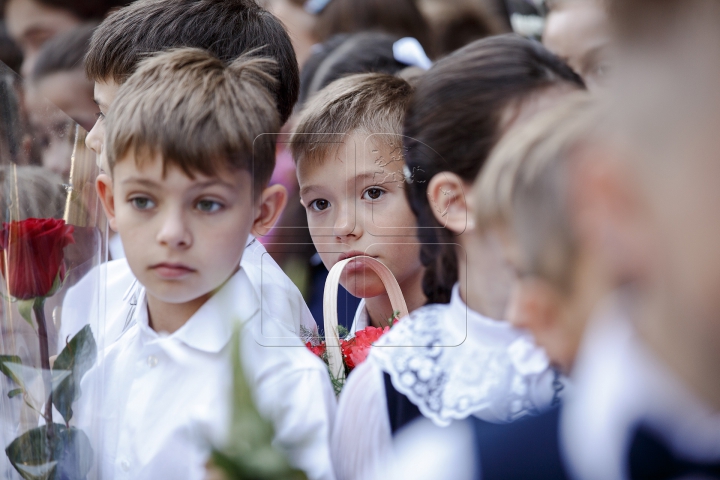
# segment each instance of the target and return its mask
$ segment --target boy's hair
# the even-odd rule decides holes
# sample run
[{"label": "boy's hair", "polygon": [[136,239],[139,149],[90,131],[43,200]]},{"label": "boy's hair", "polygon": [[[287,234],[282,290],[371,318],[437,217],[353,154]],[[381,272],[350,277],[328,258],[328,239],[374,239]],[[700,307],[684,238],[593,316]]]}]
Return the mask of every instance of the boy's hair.
[{"label": "boy's hair", "polygon": [[56,36],[44,44],[37,56],[30,78],[35,81],[55,73],[75,70],[84,68],[84,58],[88,50],[91,38],[98,23],[86,23],[69,31]]},{"label": "boy's hair", "polygon": [[201,49],[184,48],[160,53],[143,61],[137,70],[120,89],[107,119],[106,139],[108,163],[112,172],[117,161],[129,152],[133,153],[140,162],[154,154],[160,154],[165,164],[178,166],[190,177],[197,172],[207,175],[216,175],[222,168],[247,169],[252,173],[257,194],[265,187],[271,176],[275,163],[275,138],[280,126],[272,95],[267,86],[276,82],[273,76],[276,65],[273,60],[253,56],[253,51],[227,64]]},{"label": "boy's hair", "polygon": [[420,237],[423,242],[421,249],[421,261],[426,267],[423,283],[424,292],[430,303],[449,303],[453,286],[458,280],[457,258],[454,247],[454,234],[439,223],[428,200],[428,184],[435,175],[444,171],[455,173],[468,183],[474,182],[491,151],[503,133],[505,115],[509,109],[551,88],[567,88],[584,89],[584,82],[568,65],[537,42],[525,39],[517,35],[508,34],[483,39],[472,43],[438,62],[420,78],[405,118],[404,137],[407,166],[416,180],[409,184],[406,191],[412,209],[418,219]]},{"label": "boy's hair", "polygon": [[568,163],[576,151],[591,134],[599,118],[597,105],[588,93],[578,92],[570,95],[558,105],[538,115],[510,132],[500,141],[474,187],[474,194],[477,211],[476,217],[480,230],[502,225],[509,228],[522,253],[523,273],[543,278],[564,291],[570,291],[577,245],[570,218],[569,200]]},{"label": "boy's hair", "polygon": [[495,2],[471,0],[443,0],[435,1],[436,5],[432,13],[431,22],[434,42],[433,51],[437,57],[445,56],[474,41],[487,37],[504,33],[508,33],[512,31],[506,11],[499,11],[500,4],[505,2]]},{"label": "boy's hair", "polygon": [[[115,8],[121,7],[128,4],[133,0],[36,0],[40,3],[55,8],[65,10],[82,20],[100,20],[107,15],[108,12]],[[9,0],[0,0],[0,13],[4,12],[5,7]]]},{"label": "boy's hair", "polygon": [[361,132],[369,135],[388,134],[388,143],[393,144],[401,144],[399,137],[402,133],[403,116],[414,88],[405,80],[391,75],[378,73],[352,75],[335,81],[310,100],[301,115],[291,141],[291,151],[298,168],[307,163],[316,164],[323,161],[333,151],[337,148],[339,134],[349,134],[355,132]]},{"label": "boy's hair", "polygon": [[278,67],[273,75],[279,80],[272,84],[278,110],[283,123],[287,120],[297,99],[299,87],[299,73],[297,61],[290,38],[279,20],[261,7],[253,0],[140,0],[111,14],[97,29],[93,36],[86,60],[86,71],[89,78],[94,81],[112,80],[121,84],[134,72],[141,60],[149,54],[169,49],[189,47],[207,50],[222,61],[229,62],[250,51],[255,51],[255,55],[269,58],[275,61]]},{"label": "boy's hair", "polygon": [[354,34],[338,34],[318,46],[315,51],[308,59],[301,72],[300,93],[298,106],[302,106],[313,95],[337,79],[351,74],[366,73],[376,73],[397,74],[409,66],[394,59],[393,46],[399,37],[380,32],[361,32]]},{"label": "boy's hair", "polygon": [[318,38],[323,42],[336,34],[343,33],[354,33],[364,31],[380,31],[401,37],[415,37],[430,54],[431,42],[429,27],[422,13],[417,6],[415,0],[330,0],[318,16],[315,30]]}]

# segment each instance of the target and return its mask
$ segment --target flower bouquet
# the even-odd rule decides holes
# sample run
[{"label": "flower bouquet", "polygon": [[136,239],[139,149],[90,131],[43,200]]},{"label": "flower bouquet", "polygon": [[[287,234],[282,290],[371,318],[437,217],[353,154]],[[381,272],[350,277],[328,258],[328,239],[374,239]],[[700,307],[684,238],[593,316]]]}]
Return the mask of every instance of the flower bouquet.
[{"label": "flower bouquet", "polygon": [[[46,479],[84,479],[92,466],[92,450],[88,437],[81,431],[69,425],[73,415],[72,404],[80,396],[79,383],[85,373],[95,361],[97,349],[90,327],[86,326],[69,341],[51,365],[48,323],[45,313],[45,302],[62,287],[66,274],[63,252],[66,246],[74,243],[73,227],[65,224],[63,219],[29,219],[3,224],[0,233],[0,270],[6,289],[3,293],[7,300],[16,304],[20,315],[37,334],[40,360],[40,368],[25,364],[19,355],[0,355],[0,370],[14,386],[7,394],[8,398],[20,397],[24,404],[38,414],[41,425],[20,434],[5,449],[7,457],[14,468],[25,480]],[[54,410],[61,416],[62,422],[58,422]]]},{"label": "flower bouquet", "polygon": [[[374,258],[365,256],[359,256],[340,261],[333,266],[328,275],[325,286],[323,305],[325,338],[308,336],[306,340],[306,346],[327,364],[335,392],[339,395],[347,376],[353,369],[367,358],[371,347],[383,334],[387,333],[397,320],[408,313],[406,304],[399,286],[393,275],[386,266]],[[387,291],[394,311],[393,315],[388,321],[388,325],[382,328],[371,326],[356,332],[355,336],[348,337],[347,332],[338,325],[337,310],[337,294],[340,277],[345,266],[352,261],[362,261],[378,275]]]},{"label": "flower bouquet", "polygon": [[[98,170],[95,155],[84,147],[85,131],[66,115],[32,89],[26,89],[22,79],[0,63],[0,217],[0,448],[0,479],[84,479],[97,464],[87,433],[74,426],[80,412],[73,412],[74,402],[81,396],[80,382],[86,371],[94,364],[98,349],[88,323],[93,323],[97,334],[100,315],[88,305],[104,305],[102,294],[103,270],[98,267],[105,259],[105,221],[99,209],[94,183]],[[65,301],[67,291],[81,282],[85,286],[76,305]]]}]

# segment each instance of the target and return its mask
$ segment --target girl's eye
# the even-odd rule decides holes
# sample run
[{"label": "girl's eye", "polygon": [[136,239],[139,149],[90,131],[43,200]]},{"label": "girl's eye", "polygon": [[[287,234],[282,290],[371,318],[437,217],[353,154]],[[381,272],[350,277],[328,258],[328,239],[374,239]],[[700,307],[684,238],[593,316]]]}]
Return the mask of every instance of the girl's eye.
[{"label": "girl's eye", "polygon": [[101,121],[105,119],[105,114],[101,112],[99,112],[95,114],[96,118]]},{"label": "girl's eye", "polygon": [[315,211],[323,211],[330,207],[330,202],[324,199],[318,199],[313,201],[312,201],[309,206]]},{"label": "girl's eye", "polygon": [[201,200],[197,203],[196,208],[203,213],[213,213],[218,211],[224,206],[217,201],[209,200]]},{"label": "girl's eye", "polygon": [[379,188],[375,187],[370,187],[372,188],[368,188],[365,192],[363,192],[362,198],[366,200],[372,201],[377,200],[385,193],[385,191]]},{"label": "girl's eye", "polygon": [[135,197],[130,200],[132,204],[136,209],[141,210],[147,210],[152,208],[156,205],[152,200],[147,197]]}]

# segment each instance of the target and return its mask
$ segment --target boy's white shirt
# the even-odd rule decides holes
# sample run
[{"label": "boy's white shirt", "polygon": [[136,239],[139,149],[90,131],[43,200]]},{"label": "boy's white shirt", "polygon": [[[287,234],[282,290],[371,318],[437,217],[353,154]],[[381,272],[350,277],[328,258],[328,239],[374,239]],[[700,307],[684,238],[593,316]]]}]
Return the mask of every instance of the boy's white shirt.
[{"label": "boy's white shirt", "polygon": [[310,479],[334,479],[329,452],[329,438],[336,407],[335,398],[325,365],[306,349],[294,332],[270,318],[268,302],[262,302],[244,265],[183,327],[171,335],[157,333],[149,327],[144,289],[141,288],[131,324],[111,346],[101,353],[98,363],[83,379],[80,403],[76,407],[78,426],[88,433],[97,451],[99,479],[202,479],[209,449],[207,441],[222,439],[229,420],[230,365],[228,349],[234,322],[243,322],[241,352],[244,368],[260,413],[273,422],[276,432],[274,444],[286,454],[292,465],[305,471]]},{"label": "boy's white shirt", "polygon": [[[67,290],[62,309],[62,322],[58,338],[58,351],[62,350],[66,341],[78,332],[85,324],[90,324],[99,347],[103,348],[112,344],[131,325],[141,286],[135,278],[125,258],[108,262],[92,270],[75,285]],[[261,303],[263,317],[273,318],[288,328],[296,336],[301,336],[303,328],[316,333],[317,326],[300,292],[275,261],[260,242],[250,235],[240,265],[245,271]]]}]

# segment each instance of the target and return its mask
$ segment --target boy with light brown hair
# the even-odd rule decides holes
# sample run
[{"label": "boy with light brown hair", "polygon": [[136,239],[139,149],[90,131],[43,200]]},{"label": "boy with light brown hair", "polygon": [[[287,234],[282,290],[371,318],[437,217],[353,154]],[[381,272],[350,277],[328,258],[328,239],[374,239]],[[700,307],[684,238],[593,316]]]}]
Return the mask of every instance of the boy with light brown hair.
[{"label": "boy with light brown hair", "polygon": [[[291,144],[292,153],[297,165],[301,202],[306,209],[311,236],[321,258],[328,270],[337,262],[350,257],[365,255],[374,257],[386,265],[395,276],[402,290],[410,311],[420,308],[426,301],[421,285],[424,269],[420,261],[416,219],[411,210],[404,189],[406,178],[401,132],[405,109],[413,90],[406,80],[386,74],[369,73],[349,76],[331,83],[308,102],[299,119]],[[352,330],[361,330],[368,326],[383,327],[393,315],[389,298],[379,277],[360,262],[351,262],[341,277],[341,285],[352,294],[363,299],[357,311]]]},{"label": "boy with light brown hair", "polygon": [[[103,403],[84,403],[84,423],[102,427],[93,445],[100,449],[99,470],[101,478],[203,478],[208,451],[201,446],[201,437],[222,438],[228,425],[229,341],[234,328],[242,328],[241,358],[260,412],[275,424],[275,443],[294,467],[305,470],[310,478],[334,479],[329,459],[328,437],[336,403],[325,366],[306,349],[295,333],[284,326],[261,300],[241,260],[249,233],[262,234],[274,225],[286,202],[284,186],[267,186],[275,163],[275,135],[281,126],[273,94],[275,62],[268,59],[244,56],[227,63],[200,49],[179,49],[148,57],[122,86],[107,120],[107,156],[110,172],[99,176],[96,186],[111,227],[121,235],[131,270],[141,285],[132,321],[86,377],[84,391],[101,395]],[[92,402],[93,395],[84,395],[83,402]]]}]

